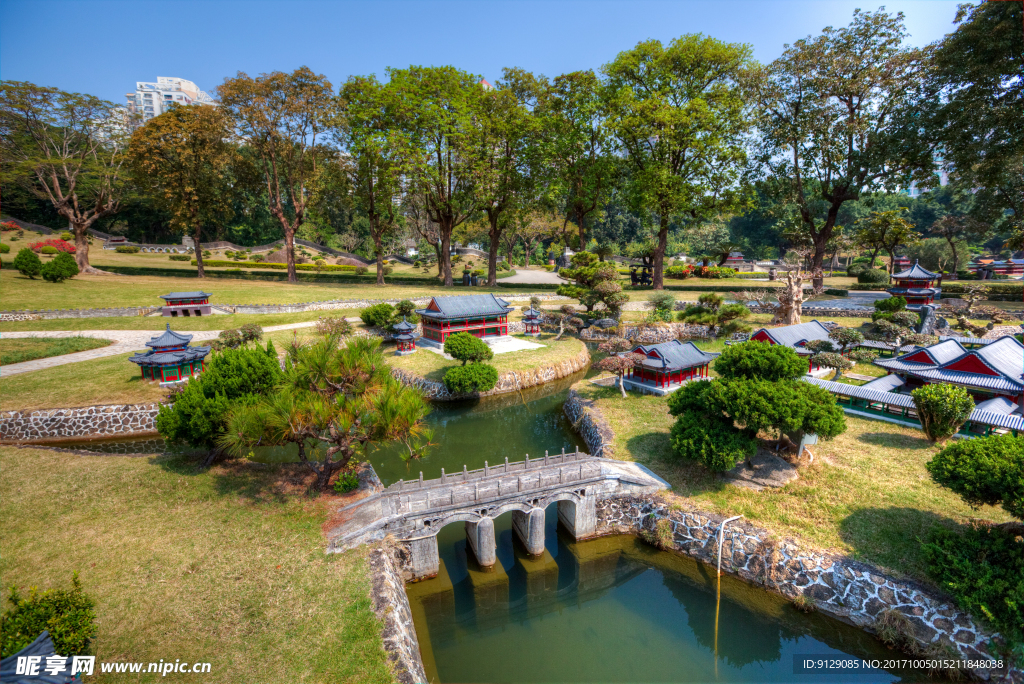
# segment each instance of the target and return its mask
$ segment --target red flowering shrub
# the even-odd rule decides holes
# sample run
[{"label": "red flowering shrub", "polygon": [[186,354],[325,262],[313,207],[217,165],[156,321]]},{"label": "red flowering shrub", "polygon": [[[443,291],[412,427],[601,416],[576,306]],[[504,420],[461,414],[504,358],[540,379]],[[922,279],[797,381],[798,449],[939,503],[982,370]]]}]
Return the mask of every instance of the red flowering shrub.
[{"label": "red flowering shrub", "polygon": [[50,239],[43,241],[29,244],[29,248],[36,252],[40,252],[44,246],[49,246],[53,247],[59,252],[64,252],[74,254],[76,251],[75,246],[61,239]]},{"label": "red flowering shrub", "polygon": [[732,277],[737,272],[733,268],[712,266],[712,267],[703,266],[694,270],[694,276],[701,278],[720,279]]},{"label": "red flowering shrub", "polygon": [[11,231],[22,230],[20,226],[11,221],[0,222],[0,231],[4,232]]}]

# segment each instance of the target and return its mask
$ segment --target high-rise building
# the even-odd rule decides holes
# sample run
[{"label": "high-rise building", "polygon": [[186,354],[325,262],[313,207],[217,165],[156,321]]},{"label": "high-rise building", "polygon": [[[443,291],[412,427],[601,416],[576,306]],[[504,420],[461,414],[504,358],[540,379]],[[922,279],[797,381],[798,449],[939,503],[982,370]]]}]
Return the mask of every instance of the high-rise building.
[{"label": "high-rise building", "polygon": [[166,111],[171,104],[206,104],[211,105],[215,104],[212,97],[202,90],[193,82],[175,77],[158,77],[157,82],[137,82],[135,92],[126,94],[129,112],[140,115],[143,122]]}]

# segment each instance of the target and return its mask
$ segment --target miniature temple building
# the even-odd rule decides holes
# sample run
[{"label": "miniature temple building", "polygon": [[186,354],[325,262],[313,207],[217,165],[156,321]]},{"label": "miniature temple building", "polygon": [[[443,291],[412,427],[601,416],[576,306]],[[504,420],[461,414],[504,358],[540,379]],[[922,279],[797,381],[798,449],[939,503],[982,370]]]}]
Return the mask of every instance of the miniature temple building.
[{"label": "miniature temple building", "polygon": [[892,275],[895,284],[887,290],[891,295],[904,297],[907,301],[908,306],[918,307],[925,304],[932,304],[936,297],[940,295],[940,290],[933,286],[933,282],[941,284],[941,275],[927,270],[921,267],[916,260],[914,265],[908,269]]},{"label": "miniature temple building", "polygon": [[205,358],[210,353],[211,347],[190,347],[189,343],[194,335],[182,335],[171,330],[168,323],[164,333],[147,341],[146,346],[151,347],[149,351],[129,357],[129,361],[140,366],[143,379],[154,380],[164,383],[178,382],[198,374],[205,369]]},{"label": "miniature temple building", "polygon": [[1024,259],[1009,259],[1002,261],[991,259],[984,259],[980,258],[968,265],[968,270],[978,274],[980,279],[992,279],[995,275],[1013,277],[1024,275]]},{"label": "miniature temple building", "polygon": [[397,346],[396,355],[407,355],[416,351],[416,341],[419,335],[416,331],[416,327],[406,321],[404,316],[403,320],[392,327],[395,332],[394,339]]},{"label": "miniature temple building", "polygon": [[[766,342],[770,344],[778,344],[792,348],[801,356],[806,357],[811,357],[815,353],[805,347],[808,342],[819,340],[829,340],[829,329],[815,319],[810,322],[772,328],[763,328],[753,333],[750,338],[751,341]],[[808,358],[808,373],[818,370]]]},{"label": "miniature temple building", "polygon": [[507,302],[490,294],[460,296],[445,296],[433,297],[425,308],[416,310],[422,321],[422,342],[427,343],[443,344],[450,335],[459,332],[466,332],[480,338],[489,338],[508,337],[508,313],[512,311]]},{"label": "miniature temple building", "polygon": [[719,354],[702,351],[691,342],[673,340],[665,343],[635,346],[630,353],[641,354],[647,358],[642,363],[632,369],[625,379],[626,383],[641,389],[653,388],[661,393],[672,391],[691,379],[708,377],[709,364]]},{"label": "miniature temple building", "polygon": [[744,256],[742,252],[730,252],[726,260],[724,265],[732,267],[740,264],[744,262]]},{"label": "miniature temple building", "polygon": [[918,348],[893,358],[875,359],[874,364],[899,377],[904,381],[899,391],[907,392],[927,384],[945,383],[964,387],[977,401],[982,402],[1002,397],[1020,407],[1024,407],[1024,379],[1021,374],[1024,369],[1024,345],[1014,337],[1004,336],[989,344],[973,350],[966,349],[958,341],[949,339],[924,348]]},{"label": "miniature temple building", "polygon": [[186,316],[184,317],[210,315],[211,311],[209,299],[213,294],[200,291],[191,292],[175,292],[160,296],[161,299],[165,300],[165,304],[162,308],[162,315],[171,317]]},{"label": "miniature temple building", "polygon": [[525,328],[525,334],[537,337],[541,333],[540,326],[541,312],[536,310],[531,306],[527,311],[523,312],[523,320]]},{"label": "miniature temple building", "polygon": [[909,268],[911,264],[910,258],[906,256],[898,256],[893,259],[892,264],[892,269],[894,273],[899,269],[901,270]]}]

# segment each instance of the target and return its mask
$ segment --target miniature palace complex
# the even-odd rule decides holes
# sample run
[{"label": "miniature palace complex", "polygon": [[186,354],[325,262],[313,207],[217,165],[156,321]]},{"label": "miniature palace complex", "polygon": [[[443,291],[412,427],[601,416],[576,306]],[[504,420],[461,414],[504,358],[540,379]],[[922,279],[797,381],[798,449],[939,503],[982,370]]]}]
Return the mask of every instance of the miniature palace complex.
[{"label": "miniature palace complex", "polygon": [[163,382],[177,382],[199,374],[205,368],[205,360],[212,347],[192,347],[188,345],[194,335],[182,335],[171,330],[168,323],[165,332],[145,343],[150,348],[147,352],[131,356],[128,360],[140,366],[143,379]]},{"label": "miniature palace complex", "polygon": [[192,315],[196,316],[211,315],[209,299],[212,294],[201,291],[191,292],[173,292],[159,297],[166,302],[161,311],[161,316],[174,317],[183,316],[188,317]]},{"label": "miniature palace complex", "polygon": [[458,296],[434,296],[425,308],[416,310],[422,321],[422,339],[425,344],[431,342],[443,344],[450,335],[460,332],[466,332],[479,338],[500,337],[508,337],[508,313],[512,311],[507,302],[491,294]]},{"label": "miniature palace complex", "polygon": [[644,361],[633,368],[626,377],[632,382],[647,384],[659,388],[667,388],[681,385],[690,379],[708,377],[708,365],[719,354],[702,351],[691,342],[673,340],[665,343],[635,346],[630,353],[641,354],[646,357]]}]

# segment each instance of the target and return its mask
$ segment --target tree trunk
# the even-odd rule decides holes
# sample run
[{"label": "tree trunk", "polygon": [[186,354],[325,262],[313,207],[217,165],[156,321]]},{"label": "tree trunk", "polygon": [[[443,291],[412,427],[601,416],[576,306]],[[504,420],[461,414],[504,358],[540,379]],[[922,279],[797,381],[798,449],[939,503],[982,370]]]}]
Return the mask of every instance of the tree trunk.
[{"label": "tree trunk", "polygon": [[618,374],[619,386],[623,399],[628,398],[624,388],[624,373]]},{"label": "tree trunk", "polygon": [[951,249],[952,255],[952,272],[955,277],[958,270],[958,256],[956,248],[954,242],[947,237],[947,241]]},{"label": "tree trunk", "polygon": [[652,279],[654,290],[663,290],[663,269],[664,257],[667,246],[668,218],[665,212],[661,212],[659,219],[659,223],[658,244],[654,255]]},{"label": "tree trunk", "polygon": [[490,224],[489,235],[488,260],[488,273],[486,285],[492,287],[496,287],[497,258],[500,245],[500,237],[502,232],[498,227],[498,220],[500,215],[495,211],[492,216],[490,211],[488,215]]},{"label": "tree trunk", "polygon": [[75,257],[80,273],[103,273],[92,266],[89,261],[89,252],[88,235],[87,230],[94,220],[80,220],[68,219],[74,234],[76,252]]},{"label": "tree trunk", "polygon": [[801,322],[803,294],[802,285],[802,278],[798,275],[794,278],[792,271],[787,271],[787,285],[778,295],[779,302],[773,320],[773,324],[793,325]]},{"label": "tree trunk", "polygon": [[453,286],[450,248],[451,240],[452,228],[439,223],[440,233],[440,261],[442,269],[441,274],[443,278],[443,285],[447,287]]},{"label": "tree trunk", "polygon": [[373,239],[375,247],[376,265],[376,284],[380,286],[384,285],[383,260],[383,250],[380,230],[373,231]]},{"label": "tree trunk", "polygon": [[197,278],[204,278],[205,276],[202,251],[200,240],[201,236],[201,224],[197,223],[196,222],[193,236],[194,244],[194,248],[197,264]]},{"label": "tree trunk", "polygon": [[438,242],[431,245],[434,248],[437,259],[437,265],[438,273],[437,278],[442,281],[443,277],[443,267],[442,263],[441,254],[440,240]]},{"label": "tree trunk", "polygon": [[295,228],[285,219],[281,219],[284,226],[284,237],[286,256],[288,278],[288,282],[293,283],[298,283],[295,265],[295,255],[294,242]]}]

